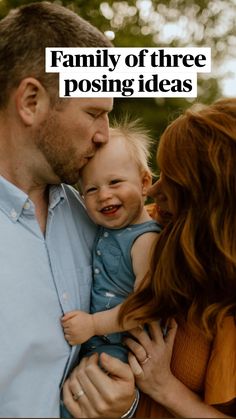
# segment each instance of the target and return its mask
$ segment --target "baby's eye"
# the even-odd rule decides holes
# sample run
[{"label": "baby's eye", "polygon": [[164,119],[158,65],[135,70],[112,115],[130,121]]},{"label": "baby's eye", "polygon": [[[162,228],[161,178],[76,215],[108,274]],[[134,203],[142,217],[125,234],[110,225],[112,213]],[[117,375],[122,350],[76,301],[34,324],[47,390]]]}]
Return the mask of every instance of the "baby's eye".
[{"label": "baby's eye", "polygon": [[123,181],[120,179],[114,179],[109,182],[111,183],[109,184],[114,185],[118,183],[121,183]]},{"label": "baby's eye", "polygon": [[95,187],[90,187],[92,188],[88,188],[85,192],[86,194],[91,193],[96,191],[98,189]]}]

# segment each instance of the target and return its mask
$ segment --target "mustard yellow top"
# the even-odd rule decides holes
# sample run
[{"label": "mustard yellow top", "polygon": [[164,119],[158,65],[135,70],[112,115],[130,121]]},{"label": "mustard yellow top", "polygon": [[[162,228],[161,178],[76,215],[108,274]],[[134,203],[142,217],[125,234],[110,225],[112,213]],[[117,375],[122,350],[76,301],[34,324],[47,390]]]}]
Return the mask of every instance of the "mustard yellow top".
[{"label": "mustard yellow top", "polygon": [[[189,326],[185,323],[179,324],[174,345],[171,365],[172,373],[190,389],[200,395],[205,402],[210,405],[214,405],[219,410],[232,416],[236,416],[236,324],[233,317],[226,317],[223,322],[222,326],[218,329],[217,335],[213,341],[208,340],[201,331]],[[170,417],[174,417],[165,408],[142,393],[141,398],[135,417],[149,418]]]}]

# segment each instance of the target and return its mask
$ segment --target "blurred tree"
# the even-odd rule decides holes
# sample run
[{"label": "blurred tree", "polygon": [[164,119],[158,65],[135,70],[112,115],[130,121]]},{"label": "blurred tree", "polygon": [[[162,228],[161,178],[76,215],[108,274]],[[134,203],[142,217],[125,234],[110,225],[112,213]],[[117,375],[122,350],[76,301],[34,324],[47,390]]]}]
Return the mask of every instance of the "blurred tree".
[{"label": "blurred tree", "polygon": [[[227,56],[235,54],[236,38],[235,26],[236,21],[235,0],[138,0],[116,1],[109,0],[105,1],[91,0],[62,0],[56,2],[70,8],[95,25],[111,39],[115,46],[134,47],[175,47],[204,46],[212,48],[213,69],[217,68]],[[123,113],[127,112],[135,118],[142,118],[145,126],[149,128],[154,137],[158,138],[161,132],[168,122],[194,101],[189,99],[157,99],[153,98],[143,99],[122,98],[116,99],[113,115],[119,118]],[[208,74],[202,76],[198,75],[198,102],[209,103],[221,96],[220,81]],[[0,0],[0,19],[12,8],[24,4],[34,2],[34,0]]]}]

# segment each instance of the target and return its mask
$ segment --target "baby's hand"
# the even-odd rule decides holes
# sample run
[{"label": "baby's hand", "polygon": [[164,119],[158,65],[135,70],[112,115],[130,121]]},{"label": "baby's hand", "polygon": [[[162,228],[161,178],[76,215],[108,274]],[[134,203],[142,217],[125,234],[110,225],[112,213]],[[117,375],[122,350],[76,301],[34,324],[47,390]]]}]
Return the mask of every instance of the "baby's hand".
[{"label": "baby's hand", "polygon": [[93,318],[93,315],[87,313],[79,310],[73,311],[65,314],[61,319],[62,326],[64,331],[64,335],[69,344],[72,345],[81,344],[86,341],[95,334]]}]

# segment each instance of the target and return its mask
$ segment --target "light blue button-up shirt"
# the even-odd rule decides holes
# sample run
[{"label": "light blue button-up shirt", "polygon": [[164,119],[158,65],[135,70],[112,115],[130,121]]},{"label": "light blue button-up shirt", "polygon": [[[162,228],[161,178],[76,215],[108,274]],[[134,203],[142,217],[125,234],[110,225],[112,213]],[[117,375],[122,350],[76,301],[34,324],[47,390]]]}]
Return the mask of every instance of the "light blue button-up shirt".
[{"label": "light blue button-up shirt", "polygon": [[0,417],[59,417],[60,384],[70,369],[75,363],[78,356],[79,346],[70,348],[63,335],[60,319],[64,312],[77,309],[89,310],[91,276],[91,253],[95,232],[95,227],[88,218],[77,191],[66,185],[50,187],[48,218],[45,237],[42,233],[35,216],[34,205],[25,193],[0,176],[0,342]]}]

